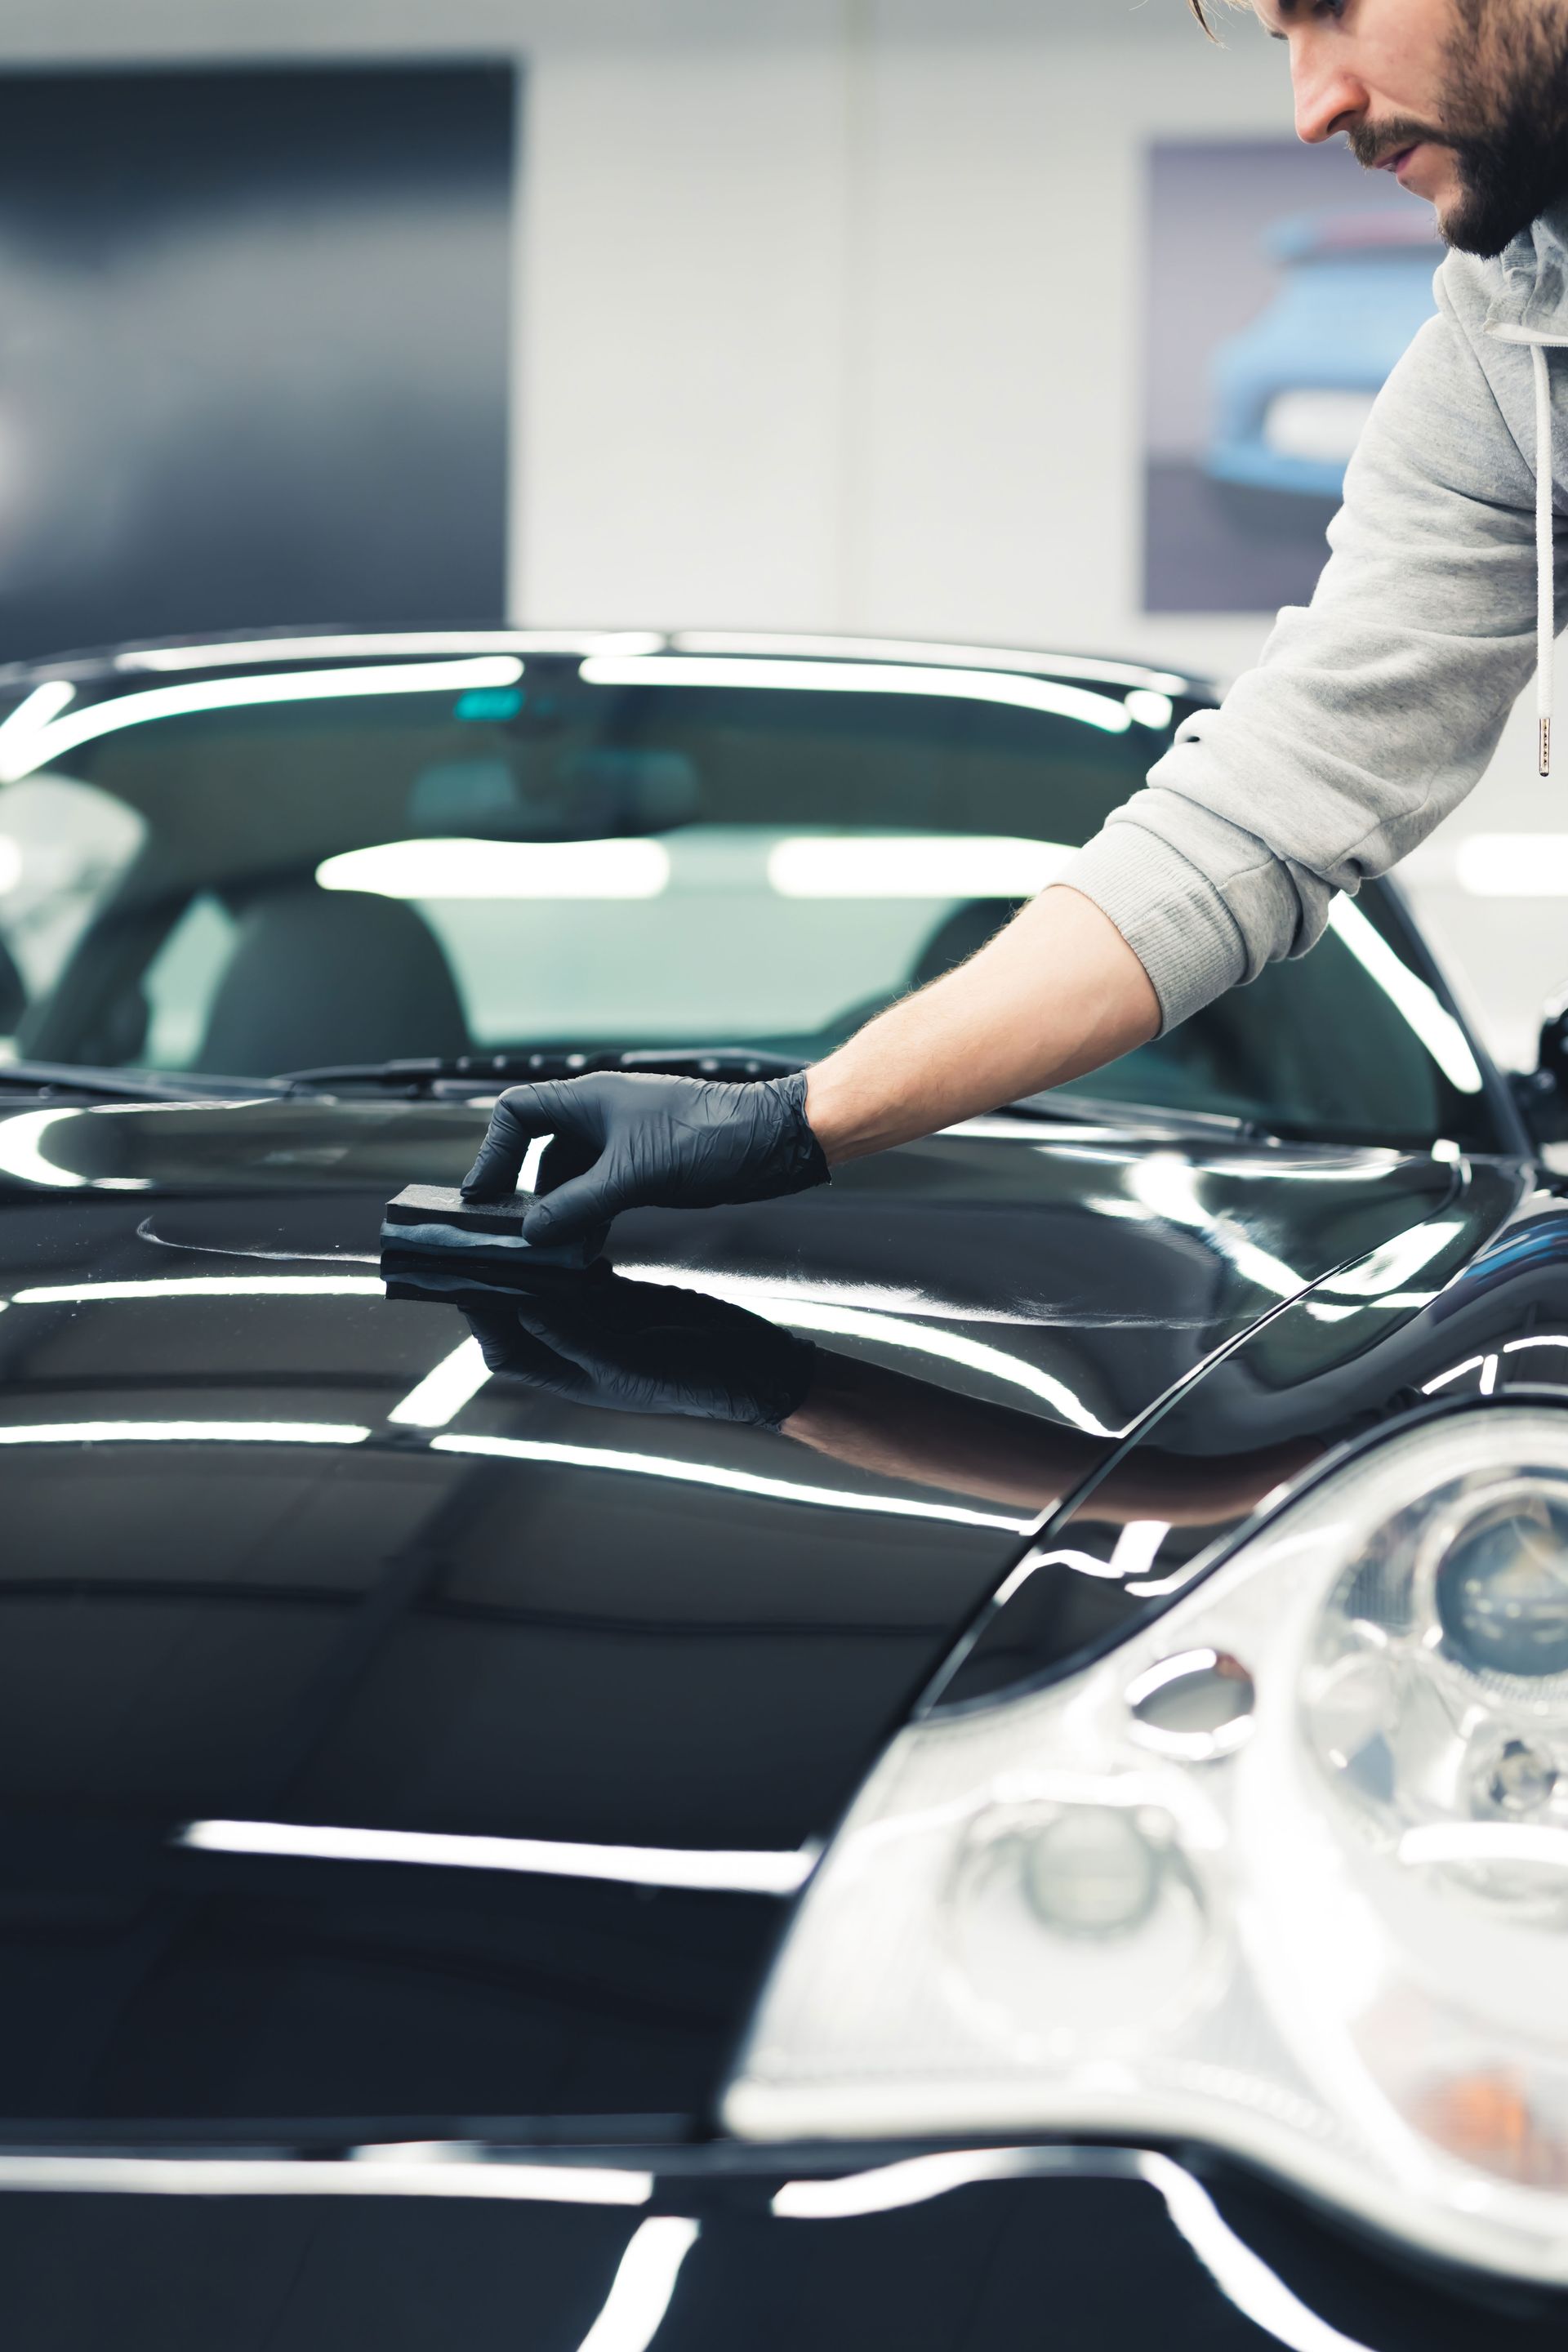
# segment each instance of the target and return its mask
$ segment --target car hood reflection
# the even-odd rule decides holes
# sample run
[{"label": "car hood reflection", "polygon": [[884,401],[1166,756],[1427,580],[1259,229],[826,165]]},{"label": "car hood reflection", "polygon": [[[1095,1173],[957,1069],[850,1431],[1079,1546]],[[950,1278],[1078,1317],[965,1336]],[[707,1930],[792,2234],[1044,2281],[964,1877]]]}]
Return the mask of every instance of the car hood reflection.
[{"label": "car hood reflection", "polygon": [[[777,1928],[777,1907],[881,1744],[1061,1497],[1100,1474],[1138,1419],[1312,1284],[1381,1250],[1403,1296],[1442,1274],[1410,1236],[1466,1217],[1451,1164],[1388,1153],[1270,1150],[993,1119],[843,1171],[829,1190],[771,1204],[619,1219],[605,1266],[563,1301],[453,1294],[439,1273],[384,1286],[377,1245],[383,1203],[410,1181],[455,1183],[471,1160],[485,1112],[440,1103],[258,1104],[20,1111],[0,1121],[0,1413],[9,1538],[0,1584],[0,1894],[30,1927],[0,1966],[16,2018],[44,2016],[83,1919],[102,2046],[68,2005],[26,2045],[0,2032],[0,2114],[516,2113],[700,2111]],[[1205,1467],[1197,1498],[1159,1489],[1162,1518],[1272,1481],[1285,1430],[1270,1425]],[[258,2002],[255,2063],[228,2030],[193,2028],[190,2003],[213,2019]],[[1131,1531],[1151,1512],[1152,1454],[1118,1505]],[[465,2022],[489,1969],[507,1997],[482,2032]],[[333,1993],[349,1951],[386,1997]],[[140,1954],[154,1914],[172,1956],[162,1976]],[[664,1857],[617,1877],[595,1853]]]}]

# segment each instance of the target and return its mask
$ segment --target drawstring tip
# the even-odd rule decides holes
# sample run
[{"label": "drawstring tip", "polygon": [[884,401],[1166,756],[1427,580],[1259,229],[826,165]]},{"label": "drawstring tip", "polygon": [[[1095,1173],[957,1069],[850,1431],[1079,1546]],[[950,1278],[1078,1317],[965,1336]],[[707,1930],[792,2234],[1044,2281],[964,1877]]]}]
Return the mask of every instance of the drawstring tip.
[{"label": "drawstring tip", "polygon": [[1543,778],[1551,773],[1551,732],[1552,723],[1550,719],[1543,718],[1540,720],[1539,732],[1539,772]]}]

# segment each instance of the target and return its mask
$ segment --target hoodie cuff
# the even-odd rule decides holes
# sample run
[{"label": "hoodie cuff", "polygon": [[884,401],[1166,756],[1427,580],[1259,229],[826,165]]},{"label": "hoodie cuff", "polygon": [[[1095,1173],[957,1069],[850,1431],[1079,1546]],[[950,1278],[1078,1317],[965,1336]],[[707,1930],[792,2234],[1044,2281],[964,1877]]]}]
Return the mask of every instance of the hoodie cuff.
[{"label": "hoodie cuff", "polygon": [[1089,898],[1104,912],[1139,958],[1157,995],[1163,1034],[1247,977],[1247,951],[1241,930],[1215,884],[1160,835],[1126,821],[1109,826],[1075,856],[1056,879]]}]

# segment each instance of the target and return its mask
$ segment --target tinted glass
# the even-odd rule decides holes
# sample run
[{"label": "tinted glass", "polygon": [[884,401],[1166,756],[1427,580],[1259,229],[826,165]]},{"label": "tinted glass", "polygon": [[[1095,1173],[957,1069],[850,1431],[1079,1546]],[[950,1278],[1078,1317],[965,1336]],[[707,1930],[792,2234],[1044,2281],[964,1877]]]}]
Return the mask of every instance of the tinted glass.
[{"label": "tinted glass", "polygon": [[[1162,695],[1023,677],[879,666],[531,658],[517,662],[223,676],[79,698],[8,722],[0,753],[0,924],[15,1051],[42,1058],[258,1076],[347,1061],[499,1049],[756,1045],[807,1059],[827,1051],[883,1005],[970,955],[1141,782],[1179,715]],[[1083,1084],[1090,1094],[1240,1117],[1292,1134],[1495,1143],[1472,1049],[1373,896],[1340,907],[1323,944]]]}]

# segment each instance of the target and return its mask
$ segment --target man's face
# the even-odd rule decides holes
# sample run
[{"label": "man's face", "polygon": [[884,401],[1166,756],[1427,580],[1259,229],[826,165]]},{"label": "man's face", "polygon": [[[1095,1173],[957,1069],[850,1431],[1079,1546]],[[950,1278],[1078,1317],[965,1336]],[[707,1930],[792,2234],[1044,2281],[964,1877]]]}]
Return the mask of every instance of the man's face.
[{"label": "man's face", "polygon": [[1404,185],[1433,204],[1446,241],[1469,251],[1494,255],[1554,199],[1568,194],[1568,0],[1252,0],[1268,31],[1289,43],[1298,133],[1314,143],[1342,133],[1363,165],[1393,171]]}]

